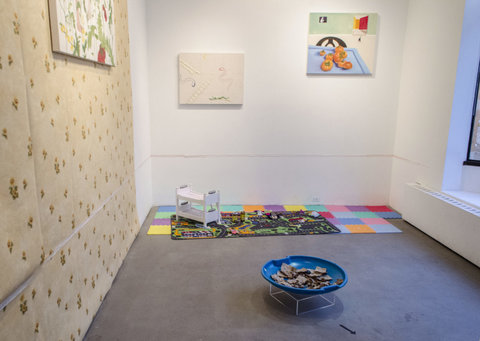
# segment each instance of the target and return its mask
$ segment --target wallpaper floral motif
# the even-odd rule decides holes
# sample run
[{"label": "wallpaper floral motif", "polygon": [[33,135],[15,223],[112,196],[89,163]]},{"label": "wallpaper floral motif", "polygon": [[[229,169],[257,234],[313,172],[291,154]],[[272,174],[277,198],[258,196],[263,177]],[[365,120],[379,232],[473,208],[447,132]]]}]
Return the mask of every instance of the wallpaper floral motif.
[{"label": "wallpaper floral motif", "polygon": [[136,213],[133,159],[133,132],[126,0],[113,0],[117,58],[115,68],[51,53],[48,1],[3,0],[0,15],[0,175],[0,270],[2,274],[0,284],[0,303],[5,306],[0,312],[0,340],[81,340],[108,290],[130,246],[140,229]]},{"label": "wallpaper floral motif", "polygon": [[105,64],[112,65],[115,63],[115,41],[114,18],[114,11],[113,0],[49,0],[53,50],[56,51]]}]

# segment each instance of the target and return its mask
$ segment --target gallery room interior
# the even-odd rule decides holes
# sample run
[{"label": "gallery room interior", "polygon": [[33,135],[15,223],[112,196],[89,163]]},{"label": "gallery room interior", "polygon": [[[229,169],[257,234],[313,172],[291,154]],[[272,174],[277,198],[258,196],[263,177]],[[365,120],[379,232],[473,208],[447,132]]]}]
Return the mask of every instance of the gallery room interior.
[{"label": "gallery room interior", "polygon": [[480,3],[475,0],[436,0],[244,1],[88,0],[0,0],[0,213],[0,340],[314,340],[332,338],[343,340],[476,340],[480,338],[480,123],[477,106],[480,53]]}]

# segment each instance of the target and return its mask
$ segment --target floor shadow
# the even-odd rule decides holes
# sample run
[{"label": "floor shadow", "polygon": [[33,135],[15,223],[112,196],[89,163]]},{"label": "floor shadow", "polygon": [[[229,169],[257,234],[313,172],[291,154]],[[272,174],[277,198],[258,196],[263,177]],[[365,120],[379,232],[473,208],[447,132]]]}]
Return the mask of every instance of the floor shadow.
[{"label": "floor shadow", "polygon": [[281,299],[285,305],[283,305],[270,295],[268,286],[258,288],[250,297],[252,305],[258,313],[273,319],[282,320],[283,322],[295,324],[302,323],[308,324],[315,323],[326,320],[336,320],[342,315],[344,308],[343,304],[340,298],[333,293],[329,294],[328,299],[335,298],[335,304],[329,307],[323,308],[324,309],[310,310],[319,306],[318,303],[320,302],[317,297],[312,301],[308,303],[302,302],[299,308],[299,315],[296,315],[296,302],[292,299],[289,300],[282,298]]}]

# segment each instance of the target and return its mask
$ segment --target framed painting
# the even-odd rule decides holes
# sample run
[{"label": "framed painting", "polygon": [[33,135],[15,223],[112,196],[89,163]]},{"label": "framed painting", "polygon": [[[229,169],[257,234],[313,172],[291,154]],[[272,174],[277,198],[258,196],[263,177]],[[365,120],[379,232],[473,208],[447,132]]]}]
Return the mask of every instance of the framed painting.
[{"label": "framed painting", "polygon": [[115,65],[116,58],[115,45],[114,4],[114,0],[49,0],[50,23],[52,46],[52,51],[108,65]]},{"label": "framed painting", "polygon": [[244,62],[244,55],[240,53],[181,53],[178,57],[179,89],[179,104],[243,104]]},{"label": "framed painting", "polygon": [[307,74],[319,74],[323,75],[334,74],[356,74],[367,75],[371,74],[374,67],[376,44],[377,20],[377,14],[373,13],[310,13],[308,40]]},{"label": "framed painting", "polygon": [[468,150],[467,155],[467,159],[463,164],[468,165],[480,166],[480,64],[479,66],[477,76],[477,81],[475,91],[475,96],[473,102],[472,118],[470,136]]}]

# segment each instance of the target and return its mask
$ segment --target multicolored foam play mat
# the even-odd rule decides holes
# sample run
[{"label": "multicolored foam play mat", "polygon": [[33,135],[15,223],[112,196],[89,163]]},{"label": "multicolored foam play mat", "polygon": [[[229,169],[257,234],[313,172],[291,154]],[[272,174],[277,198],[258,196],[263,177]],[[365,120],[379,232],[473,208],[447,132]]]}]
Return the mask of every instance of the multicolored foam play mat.
[{"label": "multicolored foam play mat", "polygon": [[[175,206],[159,206],[148,232],[149,235],[163,234],[170,235],[172,239],[231,238],[254,236],[261,236],[338,233],[398,233],[402,232],[386,219],[400,219],[402,216],[387,206],[356,206],[322,205],[221,205],[222,224],[210,223],[210,229],[204,229],[201,224],[185,219],[180,219],[178,224],[175,219]],[[243,220],[237,215],[231,213],[242,211],[247,212],[247,217]],[[266,213],[274,212],[279,219],[270,219]],[[319,217],[312,217],[313,212],[318,213]],[[261,216],[257,215],[259,211],[263,212]]]}]

